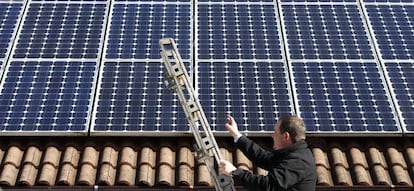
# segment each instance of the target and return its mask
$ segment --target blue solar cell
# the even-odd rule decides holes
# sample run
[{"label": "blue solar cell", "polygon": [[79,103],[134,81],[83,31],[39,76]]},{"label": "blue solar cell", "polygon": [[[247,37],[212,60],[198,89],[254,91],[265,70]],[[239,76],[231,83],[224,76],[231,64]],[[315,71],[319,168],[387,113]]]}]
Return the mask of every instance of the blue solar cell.
[{"label": "blue solar cell", "polygon": [[373,52],[369,41],[368,34],[365,29],[362,18],[357,5],[340,5],[336,4],[330,5],[320,5],[310,4],[308,5],[282,5],[282,9],[287,41],[288,51],[291,59],[374,59]]},{"label": "blue solar cell", "polygon": [[399,127],[395,118],[381,75],[376,63],[340,62],[335,63],[323,62],[309,62],[305,63],[295,62],[292,65],[295,87],[300,115],[305,121],[309,132],[331,132],[335,131],[342,132],[395,132],[399,131]]},{"label": "blue solar cell", "polygon": [[392,90],[395,96],[397,106],[401,113],[402,121],[407,131],[413,133],[414,131],[414,124],[410,122],[414,121],[414,63],[402,62],[400,63],[385,63],[386,68],[386,72],[391,82]]},{"label": "blue solar cell", "polygon": [[228,4],[213,4],[209,5],[201,4],[198,7],[198,58],[203,59],[282,59],[282,53],[280,45],[280,39],[277,24],[277,19],[275,9],[275,5],[267,5],[245,4],[240,5]]},{"label": "blue solar cell", "polygon": [[414,59],[414,41],[412,37],[414,36],[414,5],[396,5],[390,4],[388,5],[366,5],[367,10],[370,24],[372,27],[376,41],[380,50],[381,58],[384,59]]},{"label": "blue solar cell", "polygon": [[277,117],[293,113],[293,107],[292,107],[288,89],[287,72],[282,62],[199,62],[198,67],[199,76],[198,83],[198,87],[200,102],[204,106],[204,110],[213,130],[218,131],[225,131],[224,125],[227,114],[232,114],[239,123],[239,128],[244,131],[272,131]]},{"label": "blue solar cell", "polygon": [[164,84],[164,77],[163,64],[159,62],[105,62],[99,89],[98,90],[98,99],[93,130],[97,132],[104,131],[121,131],[134,132],[144,131],[148,132],[155,131],[162,131],[166,132],[177,131],[189,131],[185,115],[174,92],[167,89]]},{"label": "blue solar cell", "polygon": [[11,45],[11,43],[18,19],[22,9],[22,3],[7,3],[1,2],[0,5],[0,58],[5,58],[9,48]]},{"label": "blue solar cell", "polygon": [[183,59],[189,59],[191,52],[191,6],[187,4],[115,4],[112,15],[106,52],[106,58],[116,58],[131,59],[129,58],[142,59],[148,58],[157,59],[161,58],[159,51],[159,39],[167,37],[174,38],[179,49]]},{"label": "blue solar cell", "polygon": [[379,3],[386,3],[384,2],[389,3],[414,3],[414,1],[412,0],[362,0],[366,3],[370,3],[374,2]]},{"label": "blue solar cell", "polygon": [[90,110],[96,66],[96,62],[39,62],[33,61],[31,62],[11,62],[3,84],[0,96],[0,121],[3,121],[0,131],[35,131],[46,132],[50,131],[67,132],[82,132],[87,131],[87,125],[88,114]]},{"label": "blue solar cell", "polygon": [[106,11],[106,4],[92,3],[94,4],[82,3],[53,3],[45,2],[43,3],[30,3],[28,11],[23,24],[21,32],[18,38],[17,45],[13,57],[16,58],[98,58],[98,54],[100,50],[100,46]]}]

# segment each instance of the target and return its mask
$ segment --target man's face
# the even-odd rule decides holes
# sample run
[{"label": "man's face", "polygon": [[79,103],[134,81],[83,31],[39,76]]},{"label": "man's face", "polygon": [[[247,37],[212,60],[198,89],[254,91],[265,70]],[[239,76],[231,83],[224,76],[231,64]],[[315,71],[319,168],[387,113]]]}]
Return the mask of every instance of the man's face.
[{"label": "man's face", "polygon": [[281,133],[280,130],[280,122],[278,121],[275,126],[274,128],[274,132],[272,135],[273,141],[274,143],[273,148],[276,150],[284,148],[292,144],[292,142],[290,136],[288,132]]}]

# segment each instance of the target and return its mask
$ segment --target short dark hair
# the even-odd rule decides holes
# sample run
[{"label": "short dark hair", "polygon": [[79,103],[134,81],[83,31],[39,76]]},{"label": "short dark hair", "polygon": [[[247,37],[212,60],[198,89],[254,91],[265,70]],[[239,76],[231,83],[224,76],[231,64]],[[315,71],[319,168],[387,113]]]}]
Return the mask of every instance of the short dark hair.
[{"label": "short dark hair", "polygon": [[281,116],[278,121],[280,125],[279,128],[281,133],[283,133],[288,132],[292,139],[292,143],[293,141],[294,143],[301,140],[305,140],[306,136],[306,128],[303,120],[300,118],[296,116]]}]

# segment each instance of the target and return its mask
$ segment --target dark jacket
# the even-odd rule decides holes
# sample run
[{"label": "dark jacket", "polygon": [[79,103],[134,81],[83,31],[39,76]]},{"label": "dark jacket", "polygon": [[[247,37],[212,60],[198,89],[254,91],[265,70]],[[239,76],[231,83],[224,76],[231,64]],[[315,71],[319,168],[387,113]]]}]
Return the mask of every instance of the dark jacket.
[{"label": "dark jacket", "polygon": [[234,180],[239,182],[249,190],[260,191],[258,190],[267,191],[280,191],[284,190],[293,191],[314,191],[316,184],[316,169],[313,156],[307,144],[304,140],[295,143],[289,147],[277,150],[269,151],[264,150],[258,145],[243,135],[236,143],[237,147],[256,165],[268,171],[268,175],[265,176],[253,174],[247,170],[238,169],[232,172]]}]

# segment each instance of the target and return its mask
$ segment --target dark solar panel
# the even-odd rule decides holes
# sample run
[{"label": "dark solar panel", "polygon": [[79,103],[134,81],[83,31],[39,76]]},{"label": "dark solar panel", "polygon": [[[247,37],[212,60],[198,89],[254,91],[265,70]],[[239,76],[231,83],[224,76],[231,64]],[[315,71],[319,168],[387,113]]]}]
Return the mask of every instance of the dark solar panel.
[{"label": "dark solar panel", "polygon": [[370,5],[365,6],[368,13],[369,21],[374,32],[374,36],[378,45],[382,59],[414,59],[414,38],[413,40],[414,32],[414,4],[408,5],[391,4],[387,5]]},{"label": "dark solar panel", "polygon": [[7,2],[9,3],[4,2],[0,2],[0,59],[5,58],[8,51],[11,46],[11,42],[13,38],[13,34],[15,31],[17,22],[22,9],[22,3],[17,3]]},{"label": "dark solar panel", "polygon": [[391,83],[392,90],[395,96],[397,107],[400,113],[402,120],[403,125],[407,131],[413,133],[414,131],[414,62],[402,62],[400,63],[385,63],[386,71]]},{"label": "dark solar panel", "polygon": [[363,0],[363,2],[370,3],[374,2],[377,3],[414,3],[414,1],[412,0]]},{"label": "dark solar panel", "polygon": [[21,32],[18,37],[17,45],[12,58],[97,58],[100,51],[100,46],[104,25],[104,21],[106,13],[106,4],[98,3],[58,3],[45,2],[41,3],[30,3],[29,8],[25,17]]},{"label": "dark solar panel", "polygon": [[286,5],[282,4],[282,9],[287,41],[287,46],[290,59],[374,59],[373,52],[369,40],[368,34],[365,29],[363,21],[357,4],[320,4],[322,5],[314,4]]},{"label": "dark solar panel", "polygon": [[112,13],[107,47],[106,52],[106,58],[117,58],[128,59],[132,58],[139,59],[143,59],[147,58],[154,59],[158,59],[161,57],[159,52],[159,39],[167,37],[174,38],[180,51],[181,55],[183,59],[189,59],[191,52],[191,30],[191,8],[190,4],[115,4]]},{"label": "dark solar panel", "polygon": [[292,66],[295,88],[295,92],[297,95],[298,107],[300,115],[304,120],[309,132],[320,133],[345,132],[345,133],[388,132],[396,132],[400,131],[392,106],[379,70],[376,63],[344,62],[328,63],[330,62],[309,62],[305,63],[295,62]]},{"label": "dark solar panel", "polygon": [[88,114],[91,109],[91,102],[95,78],[96,62],[48,62],[44,61],[40,62],[33,61],[23,62],[15,62],[11,62],[2,85],[0,97],[0,120],[1,122],[0,131],[15,132],[23,133],[26,132],[39,132],[43,133],[58,132],[82,132],[87,131],[87,124]]},{"label": "dark solar panel", "polygon": [[142,132],[154,132],[163,131],[168,133],[174,131],[189,131],[185,116],[177,97],[171,89],[171,91],[166,88],[164,82],[164,77],[163,64],[159,62],[105,62],[103,68],[100,81],[93,131],[96,132]]},{"label": "dark solar panel", "polygon": [[197,26],[198,34],[197,38],[198,46],[198,59],[282,59],[279,34],[275,9],[275,5],[239,4],[199,4],[197,8],[198,10],[198,19]]},{"label": "dark solar panel", "polygon": [[277,117],[293,113],[293,107],[291,102],[287,72],[282,62],[200,62],[198,65],[198,89],[201,105],[203,105],[206,116],[210,121],[212,129],[216,131],[225,131],[224,125],[227,114],[232,114],[238,123],[240,131],[253,132],[273,131]]},{"label": "dark solar panel", "polygon": [[351,2],[355,3],[358,1],[356,0],[279,0],[283,3],[290,2],[299,3],[303,2],[310,3],[319,3],[323,2],[321,3],[329,2],[333,3],[342,2],[348,3]]}]

